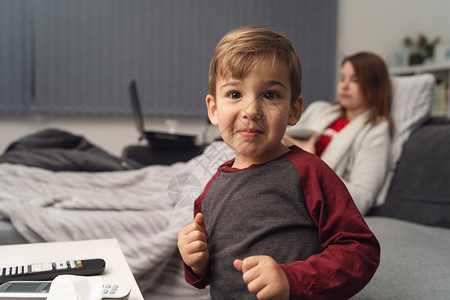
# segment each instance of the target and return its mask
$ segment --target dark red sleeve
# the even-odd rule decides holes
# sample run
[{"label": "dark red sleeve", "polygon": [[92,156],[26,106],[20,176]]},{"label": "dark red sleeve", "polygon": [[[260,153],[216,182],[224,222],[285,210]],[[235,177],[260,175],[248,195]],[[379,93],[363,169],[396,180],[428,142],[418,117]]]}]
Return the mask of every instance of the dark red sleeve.
[{"label": "dark red sleeve", "polygon": [[312,256],[305,260],[286,265],[281,265],[289,280],[291,291],[291,299],[348,299],[362,289],[370,280],[378,267],[380,256],[380,246],[374,235],[368,227],[353,201],[344,184],[334,172],[316,156],[301,151],[300,155],[286,155],[298,169],[306,202],[309,213],[318,230],[320,244],[324,250],[320,253]]},{"label": "dark red sleeve", "polygon": [[[209,285],[210,278],[210,274],[209,269],[205,275],[201,277],[197,277],[193,272],[190,267],[183,263],[184,267],[185,279],[187,283],[197,288],[202,289]],[[202,212],[202,206],[203,200],[209,189],[213,181],[217,178],[220,173],[218,170],[217,172],[210,180],[207,184],[201,195],[198,197],[194,203],[194,219],[197,214]],[[206,234],[208,240],[209,240],[209,236],[207,232],[205,227],[203,225],[203,229]]]}]

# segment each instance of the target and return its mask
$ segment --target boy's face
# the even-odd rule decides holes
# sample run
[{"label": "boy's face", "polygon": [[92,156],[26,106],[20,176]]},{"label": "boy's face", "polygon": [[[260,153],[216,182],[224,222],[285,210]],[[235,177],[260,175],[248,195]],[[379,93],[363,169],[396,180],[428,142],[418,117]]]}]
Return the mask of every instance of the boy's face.
[{"label": "boy's face", "polygon": [[224,77],[218,76],[216,83],[216,96],[208,95],[206,99],[210,121],[219,128],[222,137],[227,144],[235,150],[236,154],[235,167],[246,167],[252,164],[261,163],[277,158],[288,150],[281,142],[287,125],[295,125],[300,118],[303,100],[301,96],[291,105],[291,98],[292,94],[288,66],[284,63],[272,64],[272,59],[265,59],[255,70],[242,80],[235,79],[230,76]]}]

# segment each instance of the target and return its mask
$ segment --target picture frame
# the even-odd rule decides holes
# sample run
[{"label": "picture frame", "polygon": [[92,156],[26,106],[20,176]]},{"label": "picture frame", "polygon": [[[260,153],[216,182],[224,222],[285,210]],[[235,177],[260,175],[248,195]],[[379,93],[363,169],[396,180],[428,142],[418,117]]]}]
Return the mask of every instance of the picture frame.
[{"label": "picture frame", "polygon": [[393,52],[391,58],[391,67],[396,68],[400,68],[407,67],[409,64],[409,60],[410,52],[406,50],[399,50]]},{"label": "picture frame", "polygon": [[450,63],[450,42],[446,42],[448,43],[441,43],[437,45],[436,44],[434,59],[436,63]]}]

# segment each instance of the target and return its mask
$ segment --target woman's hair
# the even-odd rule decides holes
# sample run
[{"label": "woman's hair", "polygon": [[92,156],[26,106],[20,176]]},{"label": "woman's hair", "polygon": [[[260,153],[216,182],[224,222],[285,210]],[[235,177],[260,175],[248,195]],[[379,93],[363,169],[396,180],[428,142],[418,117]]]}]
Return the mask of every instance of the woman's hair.
[{"label": "woman's hair", "polygon": [[390,116],[389,110],[390,108],[390,81],[386,65],[382,58],[375,54],[367,52],[360,52],[345,58],[344,59],[341,66],[348,62],[352,64],[360,85],[363,96],[371,111],[368,119],[368,123],[376,124],[379,119],[385,118],[389,123],[392,131],[393,125]]},{"label": "woman's hair", "polygon": [[288,39],[279,33],[271,29],[259,26],[250,26],[237,29],[230,32],[223,37],[215,48],[210,65],[209,74],[209,84],[208,93],[216,97],[216,81],[218,76],[225,77],[229,75],[236,79],[243,79],[251,73],[263,60],[268,58],[272,59],[273,64],[280,63],[286,63],[290,71],[290,80],[292,92],[291,103],[297,99],[301,92],[302,69],[300,60],[294,47]]}]

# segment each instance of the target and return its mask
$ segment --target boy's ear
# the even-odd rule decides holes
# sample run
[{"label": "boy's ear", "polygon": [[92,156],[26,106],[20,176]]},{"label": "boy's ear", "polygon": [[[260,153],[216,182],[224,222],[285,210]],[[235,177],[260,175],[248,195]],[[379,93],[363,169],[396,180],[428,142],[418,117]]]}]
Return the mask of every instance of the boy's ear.
[{"label": "boy's ear", "polygon": [[294,103],[292,103],[290,107],[288,121],[288,125],[294,126],[292,125],[294,125],[299,121],[303,110],[303,97],[301,96],[299,96]]},{"label": "boy's ear", "polygon": [[206,97],[206,103],[208,111],[208,115],[209,119],[212,124],[217,126],[218,124],[217,111],[217,107],[215,99],[212,95],[208,94]]}]

